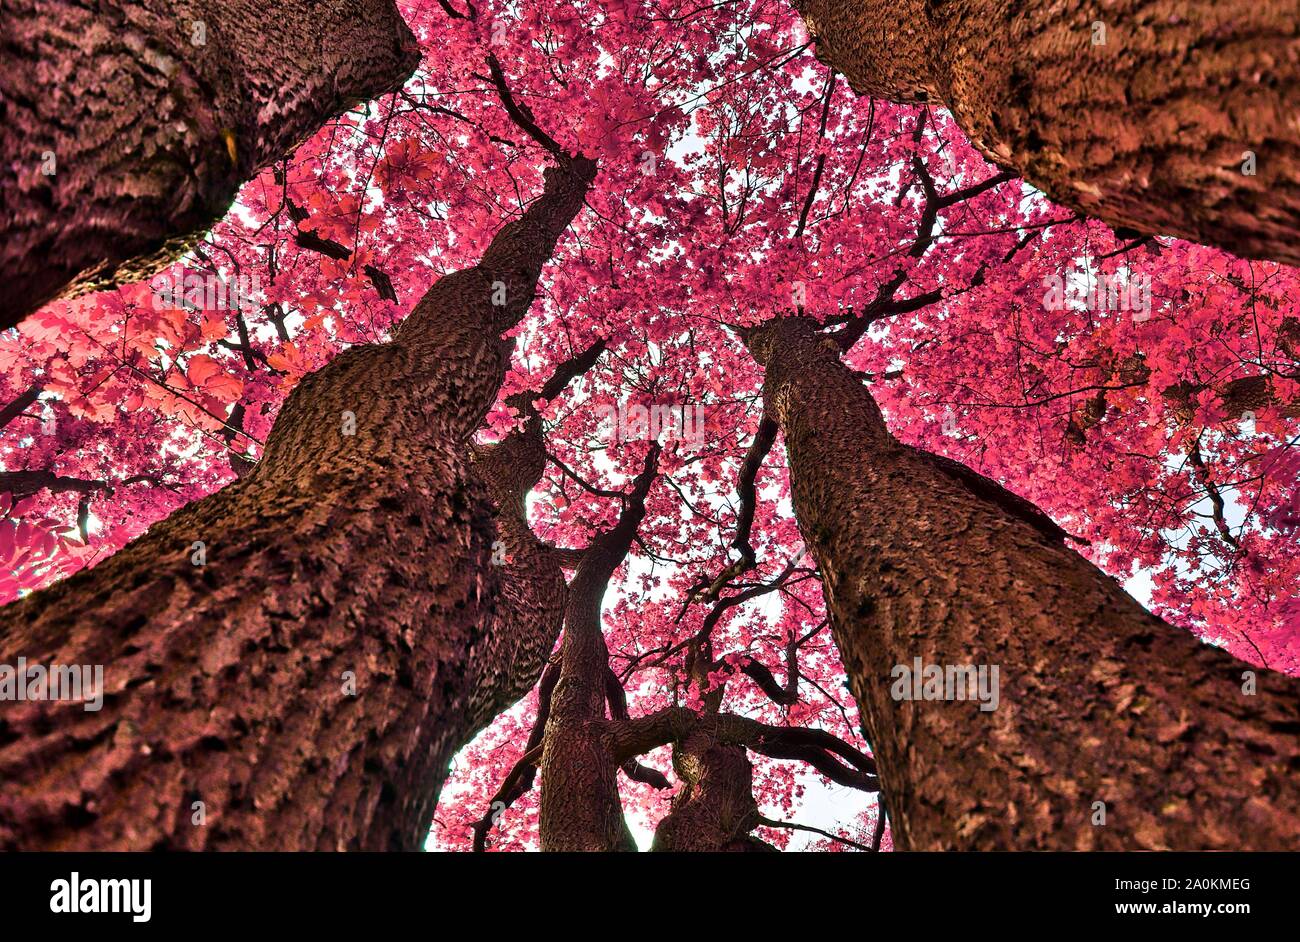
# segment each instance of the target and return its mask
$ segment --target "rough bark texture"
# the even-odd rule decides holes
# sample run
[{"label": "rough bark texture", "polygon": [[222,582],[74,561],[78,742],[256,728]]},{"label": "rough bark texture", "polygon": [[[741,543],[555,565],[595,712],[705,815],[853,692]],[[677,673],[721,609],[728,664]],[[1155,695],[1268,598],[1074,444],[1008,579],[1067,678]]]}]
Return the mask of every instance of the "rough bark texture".
[{"label": "rough bark texture", "polygon": [[[1150,615],[1114,581],[1009,506],[977,494],[925,453],[899,444],[889,433],[860,376],[840,363],[835,345],[802,319],[780,319],[750,333],[749,344],[766,371],[764,403],[785,434],[796,515],[805,539],[819,561],[834,631],[879,769],[898,848],[969,849],[1294,848],[1300,840],[1300,680],[1254,668]],[[890,670],[917,657],[927,664],[1000,666],[1000,706],[989,713],[968,701],[894,701]],[[1258,693],[1243,693],[1243,671],[1257,675]],[[1093,825],[1094,802],[1105,802],[1105,826]]]},{"label": "rough bark texture", "polygon": [[282,0],[271,10],[257,0],[144,0],[132,3],[79,0],[4,0],[0,16],[0,154],[0,327],[8,327],[55,296],[81,293],[147,277],[170,262],[227,210],[239,185],[319,128],[329,117],[401,85],[420,60],[415,41],[391,0]]},{"label": "rough bark texture", "polygon": [[[726,683],[709,685],[709,675],[722,666],[714,662],[711,641],[706,639],[687,659],[690,678],[703,692],[701,714],[691,727],[672,742],[673,768],[683,787],[674,797],[671,810],[659,823],[651,850],[657,852],[746,852],[775,849],[750,833],[762,820],[753,793],[753,771],[745,747],[724,741],[719,734],[719,713],[726,690]],[[752,476],[746,471],[741,471],[742,491]],[[756,439],[761,445],[765,436],[762,432]]]},{"label": "rough bark texture", "polygon": [[[1242,256],[1300,264],[1300,22],[1294,0],[1120,0],[1099,6],[1072,0],[1057,3],[989,0],[795,0],[817,43],[817,56],[846,75],[856,92],[897,101],[937,101],[949,108],[974,145],[991,161],[1015,172],[1059,202],[1117,226],[1220,246]],[[1242,172],[1247,150],[1255,155],[1255,175]]]},{"label": "rough bark texture", "polygon": [[[499,537],[492,557],[502,568],[502,585],[499,603],[482,652],[482,668],[475,672],[480,682],[471,699],[470,714],[475,726],[485,726],[501,711],[524,696],[537,683],[551,655],[562,628],[568,592],[560,562],[563,553],[537,539],[527,521],[526,498],[544,474],[547,457],[540,414],[530,403],[534,398],[556,399],[571,379],[590,368],[605,347],[599,341],[582,354],[564,363],[539,394],[525,393],[510,397],[509,403],[525,417],[524,425],[498,443],[473,449],[476,473],[486,484],[495,509]],[[504,677],[495,675],[505,668]]]},{"label": "rough bark texture", "polygon": [[[464,444],[490,406],[508,367],[511,343],[499,337],[527,311],[542,265],[581,204],[595,167],[579,160],[568,171],[548,170],[545,196],[497,235],[478,266],[443,277],[428,291],[388,344],[354,348],[300,383],[283,407],[257,468],[221,492],[183,508],[100,566],[0,611],[0,663],[103,664],[106,691],[101,712],[87,712],[77,703],[0,703],[0,848],[76,848],[413,849],[423,840],[449,759],[483,724],[472,708],[536,682],[515,677],[489,633],[498,603],[500,574],[490,563],[495,532],[486,490],[471,472]],[[206,566],[192,565],[193,542],[206,543]],[[506,305],[491,304],[495,281],[506,283]],[[206,824],[192,824],[195,801],[205,802]],[[344,434],[345,411],[355,415],[355,435]],[[347,670],[355,673],[355,695],[345,689]]]},{"label": "rough bark texture", "polygon": [[616,777],[623,760],[638,753],[616,758],[608,738],[614,725],[606,718],[608,655],[601,627],[601,606],[610,578],[626,556],[645,512],[645,498],[653,479],[658,450],[652,449],[644,470],[635,483],[616,525],[592,540],[569,586],[560,676],[551,697],[543,742],[539,834],[542,851],[636,851],[636,846],[624,819]]},{"label": "rough bark texture", "polygon": [[651,850],[669,852],[738,852],[771,851],[775,848],[749,833],[761,822],[753,794],[752,767],[744,747],[718,740],[706,717],[673,748],[673,769],[684,785],[674,798],[671,811],[659,822]]},{"label": "rough bark texture", "polygon": [[[552,551],[535,537],[527,523],[525,499],[545,471],[545,453],[539,418],[531,420],[524,433],[511,435],[499,444],[476,451],[475,470],[486,484],[495,510],[499,541],[494,547],[494,559],[501,568],[501,594],[482,659],[481,684],[471,699],[470,714],[476,726],[486,726],[500,711],[520,699],[536,684],[562,628],[566,594],[565,579]],[[500,679],[492,676],[497,670],[505,673]]]}]

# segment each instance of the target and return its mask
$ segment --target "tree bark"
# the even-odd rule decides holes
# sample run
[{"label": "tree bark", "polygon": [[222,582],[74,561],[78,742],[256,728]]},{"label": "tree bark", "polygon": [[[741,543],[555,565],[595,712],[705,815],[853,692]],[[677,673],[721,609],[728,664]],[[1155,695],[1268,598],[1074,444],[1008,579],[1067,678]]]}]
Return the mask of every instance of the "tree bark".
[{"label": "tree bark", "polygon": [[0,10],[0,146],[5,160],[0,185],[0,328],[11,326],[49,300],[143,279],[169,264],[225,213],[241,184],[318,129],[329,118],[363,101],[399,87],[420,61],[414,38],[390,0],[284,0],[268,16],[265,5],[251,0],[153,0],[95,3],[84,0],[7,0]]},{"label": "tree bark", "polygon": [[[776,849],[750,833],[762,820],[753,793],[753,769],[744,746],[723,741],[719,734],[720,710],[726,691],[726,682],[709,685],[710,675],[723,666],[713,660],[712,640],[707,637],[687,651],[686,666],[691,682],[702,692],[700,716],[672,744],[673,768],[683,787],[674,797],[671,810],[658,824],[651,850],[657,852],[750,852]],[[775,436],[775,424],[770,424],[757,435],[739,477],[743,503],[735,545],[742,542],[748,548],[748,522],[752,522],[753,479]],[[797,697],[797,681],[792,681],[790,703]]]},{"label": "tree bark", "polygon": [[38,400],[43,388],[39,383],[33,382],[26,390],[0,409],[0,429],[4,428]]},{"label": "tree bark", "polygon": [[[101,565],[0,611],[0,663],[104,665],[104,708],[93,713],[70,701],[0,703],[0,848],[414,849],[423,841],[450,757],[480,729],[485,718],[471,709],[536,682],[497,662],[503,647],[490,635],[499,602],[501,574],[490,563],[495,532],[486,488],[471,471],[466,445],[506,375],[512,343],[499,335],[524,317],[543,264],[584,198],[596,167],[580,158],[547,172],[545,194],[495,237],[479,265],[441,278],[400,325],[392,343],[353,348],[302,381],[286,401],[256,468],[231,486],[177,512]],[[205,564],[195,566],[195,542],[205,543]],[[202,802],[207,823],[195,825],[195,802]]]},{"label": "tree bark", "polygon": [[572,379],[589,369],[604,350],[604,341],[600,341],[560,366],[539,394],[520,393],[507,400],[524,418],[524,424],[500,442],[473,449],[475,471],[486,484],[496,513],[498,540],[494,546],[493,563],[501,566],[502,586],[500,599],[480,657],[483,666],[472,672],[479,679],[468,710],[473,724],[480,728],[529,692],[540,678],[562,629],[568,590],[561,567],[561,552],[537,539],[527,520],[526,499],[544,474],[547,457],[540,415],[530,402],[536,398],[555,399]]},{"label": "tree bark", "polygon": [[[845,75],[858,93],[895,101],[935,101],[947,106],[972,142],[989,160],[1018,174],[1058,202],[1119,227],[1217,245],[1241,256],[1300,264],[1300,43],[1300,21],[1290,0],[1118,0],[1100,7],[1075,1],[1018,3],[972,0],[794,0],[817,43],[817,56]],[[1252,154],[1253,173],[1244,172]]]},{"label": "tree bark", "polygon": [[652,850],[658,852],[742,852],[773,851],[773,847],[750,833],[762,821],[753,794],[753,770],[744,747],[719,741],[711,728],[710,717],[705,717],[691,732],[673,746],[673,767],[684,787],[673,799],[672,809],[658,824]]},{"label": "tree bark", "polygon": [[[1112,579],[1070,550],[1032,515],[965,482],[936,457],[900,444],[890,434],[861,377],[841,363],[836,345],[806,320],[786,318],[752,330],[747,342],[766,371],[763,403],[786,437],[794,509],[804,538],[819,562],[834,633],[877,761],[897,844],[902,849],[1294,849],[1300,836],[1300,680],[1246,664],[1149,614]],[[989,712],[970,701],[893,699],[894,667],[922,664],[999,666],[1000,704]],[[1258,692],[1246,693],[1246,672],[1254,676]]]},{"label": "tree bark", "polygon": [[659,448],[652,446],[641,474],[636,479],[616,525],[597,536],[586,550],[568,589],[561,672],[551,697],[543,741],[539,822],[540,845],[543,851],[636,851],[636,846],[624,818],[617,785],[618,770],[626,757],[615,758],[608,740],[612,725],[606,717],[608,656],[601,625],[602,603],[609,581],[628,553],[645,511],[645,499],[654,478]]}]

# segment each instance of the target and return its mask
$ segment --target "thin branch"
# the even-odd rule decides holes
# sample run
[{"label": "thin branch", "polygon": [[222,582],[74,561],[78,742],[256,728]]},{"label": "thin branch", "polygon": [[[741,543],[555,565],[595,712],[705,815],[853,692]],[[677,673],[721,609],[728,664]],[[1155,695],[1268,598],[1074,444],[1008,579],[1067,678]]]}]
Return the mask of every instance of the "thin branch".
[{"label": "thin branch", "polygon": [[820,829],[813,826],[775,820],[760,816],[759,824],[770,827],[797,830],[817,834],[863,851],[872,851],[874,848],[868,846],[844,837]]},{"label": "thin branch", "polygon": [[43,389],[42,385],[34,382],[30,387],[5,406],[0,409],[0,428],[4,427],[20,415],[31,405],[36,402]]},{"label": "thin branch", "polygon": [[515,124],[531,137],[546,150],[563,162],[567,162],[569,156],[557,142],[538,126],[528,106],[516,101],[507,83],[499,62],[494,54],[490,54],[487,59],[493,83],[508,114]]}]

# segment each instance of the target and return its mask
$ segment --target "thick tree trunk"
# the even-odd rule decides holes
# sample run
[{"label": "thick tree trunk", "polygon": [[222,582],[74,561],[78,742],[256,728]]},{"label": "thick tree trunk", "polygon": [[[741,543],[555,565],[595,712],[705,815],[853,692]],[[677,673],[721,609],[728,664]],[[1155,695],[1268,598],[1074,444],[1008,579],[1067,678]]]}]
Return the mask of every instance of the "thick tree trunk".
[{"label": "thick tree trunk", "polygon": [[[103,664],[106,694],[98,713],[69,702],[0,703],[0,848],[416,848],[423,840],[449,759],[485,722],[478,707],[537,681],[517,677],[490,633],[500,593],[500,572],[490,564],[495,533],[485,487],[470,472],[464,445],[493,401],[509,363],[512,342],[499,337],[527,311],[540,269],[581,204],[595,166],[575,160],[568,171],[548,170],[545,195],[496,236],[479,266],[442,277],[401,324],[392,343],[349,350],[299,384],[283,407],[257,468],[223,491],[183,508],[100,566],[0,611],[0,664]],[[495,282],[506,284],[506,304],[492,304]],[[195,802],[203,802],[206,823],[195,824]],[[204,543],[204,565],[195,565],[195,542]]]},{"label": "thick tree trunk", "polygon": [[[563,552],[537,539],[527,520],[526,498],[544,474],[547,456],[540,414],[531,404],[532,398],[555,399],[572,378],[588,370],[605,349],[602,341],[562,365],[539,394],[518,394],[508,400],[524,417],[524,425],[498,443],[474,449],[475,472],[486,482],[496,513],[499,538],[494,547],[493,562],[502,568],[502,592],[481,658],[484,667],[474,672],[480,683],[471,699],[470,714],[475,725],[485,725],[535,686],[550,658],[562,628],[567,598],[567,587],[559,560]],[[506,676],[498,678],[495,673],[505,668]]]},{"label": "thick tree trunk", "polygon": [[718,716],[726,691],[726,683],[710,683],[710,675],[723,666],[714,661],[711,640],[706,640],[687,656],[688,674],[697,688],[703,692],[700,716],[672,742],[673,768],[683,787],[674,797],[670,812],[657,824],[652,852],[748,852],[775,849],[750,833],[762,820],[753,793],[753,769],[744,746],[724,741],[719,734],[720,719],[725,729],[728,721]]},{"label": "thick tree trunk", "polygon": [[144,0],[130,3],[77,0],[5,0],[0,12],[0,147],[4,157],[0,188],[0,328],[8,327],[59,294],[77,294],[144,278],[168,264],[227,211],[239,185],[319,128],[329,117],[401,85],[420,61],[415,41],[391,0],[283,0],[271,10],[255,0]]},{"label": "thick tree trunk", "polygon": [[[620,765],[605,743],[609,724],[605,714],[604,667],[598,681],[590,681],[568,665],[570,656],[594,663],[595,658],[584,658],[568,640],[578,623],[573,617],[592,613],[599,619],[599,600],[605,588],[602,584],[593,605],[571,602],[565,617],[566,631],[563,647],[564,666],[553,695],[551,713],[546,723],[541,768],[541,788],[539,830],[542,851],[578,852],[636,851],[636,845],[624,818],[617,780]],[[596,636],[590,646],[607,659],[603,637]]]},{"label": "thick tree trunk", "polygon": [[761,822],[753,791],[753,772],[745,747],[720,741],[711,726],[709,717],[704,717],[690,733],[673,745],[673,767],[684,787],[674,798],[672,810],[659,822],[651,850],[670,852],[738,852],[771,851],[775,848],[749,833]]},{"label": "thick tree trunk", "polygon": [[620,764],[611,753],[605,740],[609,725],[606,715],[606,678],[608,655],[601,630],[601,605],[608,581],[624,555],[608,552],[599,539],[587,552],[570,586],[566,612],[561,674],[552,695],[543,741],[539,827],[540,844],[543,851],[636,851],[636,846],[624,818],[617,781]]},{"label": "thick tree trunk", "polygon": [[567,586],[553,549],[539,542],[527,522],[525,499],[544,473],[546,458],[539,417],[531,417],[528,428],[496,445],[476,451],[474,466],[478,476],[485,482],[496,513],[498,539],[493,548],[493,563],[500,567],[502,591],[479,658],[481,665],[473,672],[480,681],[471,698],[469,713],[474,725],[481,728],[534,687],[553,650],[562,628]]},{"label": "thick tree trunk", "polygon": [[988,0],[795,0],[817,42],[818,57],[846,75],[858,93],[898,101],[938,101],[949,108],[974,145],[990,160],[1018,174],[1057,201],[1114,225],[1216,245],[1242,256],[1300,264],[1300,21],[1294,0],[1117,0],[1105,5]]},{"label": "thick tree trunk", "polygon": [[659,451],[654,446],[615,526],[597,536],[586,550],[568,589],[561,671],[552,695],[543,740],[539,826],[540,845],[543,851],[636,851],[636,846],[624,818],[617,785],[618,770],[626,757],[616,758],[609,736],[620,723],[606,719],[608,656],[601,625],[602,602],[610,579],[626,556],[645,513],[645,499],[652,481]]},{"label": "thick tree trunk", "polygon": [[[1118,585],[1015,506],[974,490],[932,456],[901,445],[890,435],[861,378],[840,362],[835,345],[802,319],[780,319],[750,332],[749,345],[766,370],[764,405],[785,435],[797,521],[820,566],[834,631],[879,769],[898,847],[906,849],[1295,848],[1300,835],[1300,680],[1255,668],[1150,615]],[[895,700],[896,665],[913,666],[916,657],[925,665],[998,666],[1000,702],[989,712],[969,700]],[[1258,691],[1245,686],[1249,670]]]}]

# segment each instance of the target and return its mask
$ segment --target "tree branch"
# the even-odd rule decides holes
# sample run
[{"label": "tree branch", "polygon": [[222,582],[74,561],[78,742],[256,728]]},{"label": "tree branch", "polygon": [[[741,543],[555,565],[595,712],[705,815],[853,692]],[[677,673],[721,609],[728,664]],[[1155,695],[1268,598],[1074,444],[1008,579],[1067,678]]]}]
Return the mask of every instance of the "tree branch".
[{"label": "tree branch", "polygon": [[514,122],[518,126],[536,142],[562,162],[568,162],[571,158],[558,143],[537,125],[533,115],[526,105],[517,103],[507,83],[499,62],[494,54],[489,54],[487,61],[490,69],[492,81],[508,114]]},{"label": "tree branch", "polygon": [[31,405],[36,402],[44,388],[38,383],[33,383],[29,388],[6,405],[0,411],[0,428],[4,428],[14,419],[20,415]]}]

